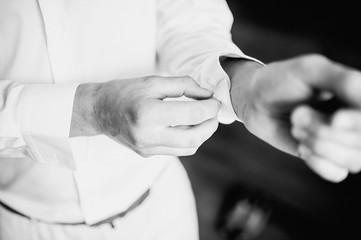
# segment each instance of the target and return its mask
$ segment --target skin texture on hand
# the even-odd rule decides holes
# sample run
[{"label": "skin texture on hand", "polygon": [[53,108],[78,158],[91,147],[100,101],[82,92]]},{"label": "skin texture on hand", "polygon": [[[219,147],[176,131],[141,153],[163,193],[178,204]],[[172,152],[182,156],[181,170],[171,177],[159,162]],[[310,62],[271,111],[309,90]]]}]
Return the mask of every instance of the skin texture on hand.
[{"label": "skin texture on hand", "polygon": [[[71,136],[89,136],[103,134],[130,148],[142,156],[146,157],[154,155],[167,155],[184,156],[194,154],[201,144],[209,138],[216,130],[218,126],[217,115],[221,104],[212,97],[213,93],[198,86],[196,82],[188,76],[167,78],[155,76],[144,77],[144,78],[120,80],[115,80],[104,83],[84,84],[78,87],[75,98],[71,130]],[[184,96],[195,100],[189,101],[181,101],[173,99]]]},{"label": "skin texture on hand", "polygon": [[[303,131],[311,132],[323,127],[335,128],[328,119],[336,118],[337,113],[321,117],[322,113],[315,110],[299,114],[299,108],[305,105],[312,106],[315,102],[322,101],[326,93],[330,93],[343,101],[351,109],[357,109],[359,113],[361,106],[361,75],[358,71],[334,62],[320,55],[304,55],[283,61],[275,62],[262,66],[255,62],[243,60],[239,61],[234,60],[224,60],[223,65],[231,80],[231,98],[234,109],[249,131],[261,139],[280,150],[295,156],[303,158],[310,167],[322,177],[328,180],[337,182],[342,180],[346,177],[348,172],[359,172],[361,168],[360,164],[361,158],[361,152],[355,149],[356,144],[349,144],[347,148],[338,147],[339,162],[335,162],[331,154],[321,154],[322,158],[310,153],[314,150],[317,154],[320,148],[315,146],[316,140],[310,136],[301,138],[299,134],[301,126]],[[299,122],[300,115],[307,116],[312,119],[307,123],[302,125]],[[357,141],[361,141],[361,133],[359,132],[351,137]],[[334,131],[331,139],[347,133]],[[347,156],[352,155],[353,162],[346,159],[340,155]],[[341,138],[336,145],[345,144]],[[307,149],[312,149],[307,154],[304,149],[307,144]],[[355,122],[355,115],[348,115]],[[297,127],[299,130],[291,130]]]}]

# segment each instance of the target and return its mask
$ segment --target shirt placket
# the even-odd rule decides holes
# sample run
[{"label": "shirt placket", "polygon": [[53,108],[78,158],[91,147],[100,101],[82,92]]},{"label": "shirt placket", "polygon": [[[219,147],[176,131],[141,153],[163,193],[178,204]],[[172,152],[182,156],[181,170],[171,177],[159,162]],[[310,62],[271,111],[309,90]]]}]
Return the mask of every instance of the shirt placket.
[{"label": "shirt placket", "polygon": [[62,66],[63,59],[64,55],[62,53],[64,50],[64,33],[65,21],[66,17],[64,9],[65,9],[65,1],[61,0],[38,0],[39,5],[42,15],[47,46],[47,50],[49,59],[49,63],[52,74],[52,79],[54,83],[58,83],[64,81],[61,77],[63,71]]}]

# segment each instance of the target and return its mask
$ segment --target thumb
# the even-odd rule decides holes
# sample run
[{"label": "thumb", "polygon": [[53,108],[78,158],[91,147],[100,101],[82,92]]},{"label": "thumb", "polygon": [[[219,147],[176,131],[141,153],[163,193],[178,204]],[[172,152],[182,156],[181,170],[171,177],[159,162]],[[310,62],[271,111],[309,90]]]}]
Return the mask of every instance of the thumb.
[{"label": "thumb", "polygon": [[298,57],[293,60],[293,68],[300,79],[310,86],[316,89],[333,93],[337,98],[354,107],[361,107],[361,72],[331,60],[321,55],[307,55]]}]

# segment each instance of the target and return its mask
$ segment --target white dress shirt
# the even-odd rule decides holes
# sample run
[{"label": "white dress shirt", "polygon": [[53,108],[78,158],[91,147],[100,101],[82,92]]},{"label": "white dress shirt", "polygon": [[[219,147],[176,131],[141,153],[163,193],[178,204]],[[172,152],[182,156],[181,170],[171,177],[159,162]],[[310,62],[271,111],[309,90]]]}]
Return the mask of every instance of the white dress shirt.
[{"label": "white dress shirt", "polygon": [[219,119],[222,123],[230,123],[237,119],[231,104],[229,92],[230,83],[228,77],[220,66],[219,57],[224,55],[236,57],[247,58],[231,40],[232,17],[225,0],[0,0],[0,201],[27,215],[48,221],[65,222],[85,221],[91,224],[125,210],[143,193],[148,189],[173,158],[168,156],[156,156],[145,159],[123,146],[104,136],[69,138],[69,134],[74,96],[77,86],[81,83],[106,81],[152,75],[191,75],[203,87],[211,89],[222,103]]}]

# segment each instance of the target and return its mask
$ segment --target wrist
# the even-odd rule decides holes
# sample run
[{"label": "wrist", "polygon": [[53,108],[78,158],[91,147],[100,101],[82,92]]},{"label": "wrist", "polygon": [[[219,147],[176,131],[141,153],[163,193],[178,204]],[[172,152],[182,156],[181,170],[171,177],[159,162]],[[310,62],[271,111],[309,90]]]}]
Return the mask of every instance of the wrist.
[{"label": "wrist", "polygon": [[245,59],[229,58],[221,59],[221,64],[224,70],[227,74],[229,76],[231,85],[230,89],[230,93],[232,105],[235,112],[239,119],[243,122],[247,119],[247,117],[249,110],[253,104],[253,96],[252,91],[256,78],[256,74],[263,65],[254,61]]},{"label": "wrist", "polygon": [[101,84],[97,83],[87,83],[85,84],[80,84],[77,89],[75,95],[73,107],[72,118],[70,132],[70,137],[83,136],[92,136],[101,134],[97,122],[95,111],[94,112],[96,101]]}]

